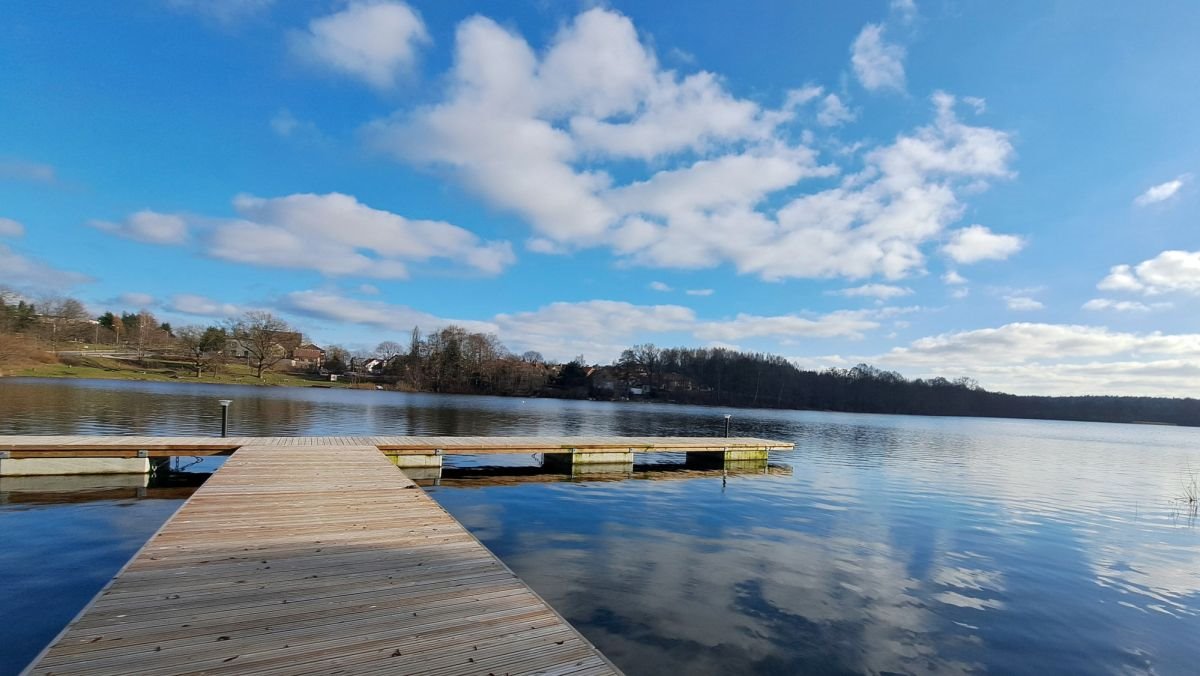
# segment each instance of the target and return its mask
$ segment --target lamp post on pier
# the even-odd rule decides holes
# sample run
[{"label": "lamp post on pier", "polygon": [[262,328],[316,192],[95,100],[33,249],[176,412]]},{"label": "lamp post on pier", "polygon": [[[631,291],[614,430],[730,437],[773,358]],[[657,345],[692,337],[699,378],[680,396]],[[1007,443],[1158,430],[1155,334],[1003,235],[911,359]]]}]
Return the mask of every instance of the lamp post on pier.
[{"label": "lamp post on pier", "polygon": [[227,437],[228,429],[228,414],[229,406],[233,401],[228,399],[223,399],[218,401],[222,410],[221,419],[221,437]]}]

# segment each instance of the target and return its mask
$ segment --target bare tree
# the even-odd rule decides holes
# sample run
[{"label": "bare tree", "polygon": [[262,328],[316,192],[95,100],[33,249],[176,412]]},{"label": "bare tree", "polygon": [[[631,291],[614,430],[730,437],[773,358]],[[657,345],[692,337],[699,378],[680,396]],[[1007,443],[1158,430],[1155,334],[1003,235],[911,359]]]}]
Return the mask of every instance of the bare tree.
[{"label": "bare tree", "polygon": [[251,311],[245,313],[241,318],[232,324],[230,332],[239,342],[247,354],[248,360],[256,369],[256,376],[261,379],[263,372],[286,357],[287,351],[280,343],[281,335],[291,332],[291,328],[284,320],[264,311]]},{"label": "bare tree", "polygon": [[212,368],[219,357],[219,352],[223,346],[225,334],[218,327],[204,327],[197,325],[190,325],[179,328],[176,332],[176,339],[178,344],[188,361],[190,366],[195,369],[196,377],[200,378],[206,368]]},{"label": "bare tree", "polygon": [[376,346],[375,355],[386,363],[390,363],[395,357],[405,353],[405,348],[397,342],[393,341],[385,341]]},{"label": "bare tree", "polygon": [[648,388],[652,390],[657,386],[662,365],[662,351],[651,343],[637,345],[623,351],[618,363],[629,372],[644,377]]},{"label": "bare tree", "polygon": [[136,318],[134,339],[136,343],[136,347],[139,360],[144,358],[146,351],[154,347],[159,341],[159,334],[164,333],[159,327],[159,323],[153,314],[146,310],[141,310]]}]

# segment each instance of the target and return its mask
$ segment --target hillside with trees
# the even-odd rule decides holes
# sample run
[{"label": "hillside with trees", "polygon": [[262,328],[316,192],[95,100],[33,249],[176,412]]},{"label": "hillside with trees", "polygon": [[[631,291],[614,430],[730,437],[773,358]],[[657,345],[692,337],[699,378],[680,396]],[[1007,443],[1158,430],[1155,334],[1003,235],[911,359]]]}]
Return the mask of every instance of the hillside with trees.
[{"label": "hillside with trees", "polygon": [[0,292],[0,373],[80,354],[80,346],[114,350],[113,356],[141,367],[168,359],[181,367],[171,377],[210,378],[235,365],[260,382],[268,374],[288,372],[312,381],[331,381],[422,392],[660,402],[719,406],[898,414],[970,416],[1150,423],[1200,426],[1200,400],[1150,397],[1104,396],[1021,396],[985,390],[968,377],[913,379],[864,364],[847,369],[803,370],[784,357],[719,348],[659,348],[651,344],[633,345],[611,364],[589,364],[582,355],[566,363],[549,362],[536,352],[513,353],[494,336],[451,326],[426,334],[415,327],[405,341],[382,341],[375,350],[354,352],[336,344],[319,349],[283,320],[266,312],[251,312],[220,325],[171,327],[146,310],[104,313],[92,318],[76,299],[51,298],[37,303]]}]

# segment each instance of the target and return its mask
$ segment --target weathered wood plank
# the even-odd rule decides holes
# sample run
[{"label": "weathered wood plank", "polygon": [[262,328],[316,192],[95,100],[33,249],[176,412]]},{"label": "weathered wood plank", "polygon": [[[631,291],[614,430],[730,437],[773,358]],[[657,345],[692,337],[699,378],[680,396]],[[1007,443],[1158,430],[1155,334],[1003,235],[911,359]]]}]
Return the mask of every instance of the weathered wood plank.
[{"label": "weathered wood plank", "polygon": [[[197,673],[394,672],[444,674],[573,672],[619,673],[602,655],[373,446],[349,446],[312,437],[275,446],[268,440],[249,439],[180,510],[30,668],[30,673],[123,673],[152,674]],[[89,438],[67,439],[89,448],[99,445]],[[37,443],[7,438],[0,445]]]},{"label": "weathered wood plank", "polygon": [[[556,436],[522,437],[421,437],[373,436],[363,445],[377,447],[390,455],[429,454],[440,448],[445,454],[517,454],[576,451],[620,451],[647,452],[743,450],[791,450],[793,443],[749,437],[582,437]],[[138,450],[146,450],[151,457],[167,457],[173,455],[226,455],[242,446],[328,448],[345,446],[346,437],[241,437],[237,438],[197,437],[0,436],[0,451],[8,451],[13,458],[40,457],[135,457]]]}]

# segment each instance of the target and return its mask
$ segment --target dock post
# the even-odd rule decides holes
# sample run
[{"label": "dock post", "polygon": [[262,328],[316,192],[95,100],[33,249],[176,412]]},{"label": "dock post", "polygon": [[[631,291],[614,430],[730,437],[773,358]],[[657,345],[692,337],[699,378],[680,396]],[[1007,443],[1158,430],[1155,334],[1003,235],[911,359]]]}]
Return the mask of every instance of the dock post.
[{"label": "dock post", "polygon": [[218,401],[222,409],[221,437],[223,438],[227,437],[228,429],[228,408],[232,401],[233,400],[223,399]]},{"label": "dock post", "polygon": [[725,424],[724,435],[728,439],[731,435],[731,421],[732,415],[727,413],[724,417]]}]

